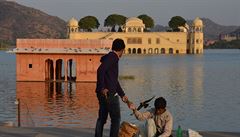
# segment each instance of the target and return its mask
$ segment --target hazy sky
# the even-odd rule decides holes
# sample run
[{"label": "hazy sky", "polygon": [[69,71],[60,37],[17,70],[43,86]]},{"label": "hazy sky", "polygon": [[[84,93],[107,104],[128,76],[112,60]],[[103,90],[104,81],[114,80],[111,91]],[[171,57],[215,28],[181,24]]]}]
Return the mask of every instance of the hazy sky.
[{"label": "hazy sky", "polygon": [[109,15],[114,13],[121,14],[127,17],[137,16],[141,14],[146,14],[154,18],[156,24],[167,25],[167,24],[171,17],[178,15],[182,16],[186,19],[193,19],[198,16],[201,17],[205,17],[209,18],[219,24],[224,25],[236,25],[240,26],[240,0],[14,0],[21,4],[39,9],[51,15],[58,16],[66,21],[73,17],[77,18],[78,20],[83,17],[89,15],[96,16],[99,20],[100,24],[103,24],[105,18]]}]

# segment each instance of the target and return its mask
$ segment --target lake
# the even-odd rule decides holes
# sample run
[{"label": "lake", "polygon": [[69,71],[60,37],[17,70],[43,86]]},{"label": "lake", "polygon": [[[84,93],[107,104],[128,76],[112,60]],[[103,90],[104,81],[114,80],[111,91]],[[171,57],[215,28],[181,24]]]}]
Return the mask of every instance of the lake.
[{"label": "lake", "polygon": [[[153,96],[162,96],[166,98],[168,108],[174,118],[174,128],[176,129],[179,124],[184,129],[192,128],[190,129],[209,131],[219,131],[240,132],[240,50],[205,50],[203,55],[145,55],[125,55],[120,61],[120,76],[131,76],[131,79],[119,79],[122,87],[131,101],[138,105],[140,102]],[[8,121],[12,121],[16,122],[17,114],[17,108],[14,103],[17,98],[20,99],[21,125],[26,127],[30,126],[39,127],[47,126],[52,127],[70,127],[95,128],[95,124],[98,111],[98,103],[95,94],[95,83],[70,83],[66,82],[60,83],[34,82],[16,82],[15,71],[15,55],[6,53],[0,50],[0,69],[1,73],[0,82],[0,122]],[[143,123],[138,121],[132,116],[130,116],[130,111],[125,104],[121,103],[122,120],[138,124]],[[109,120],[106,126],[109,129]],[[152,106],[154,101],[149,104]]]}]

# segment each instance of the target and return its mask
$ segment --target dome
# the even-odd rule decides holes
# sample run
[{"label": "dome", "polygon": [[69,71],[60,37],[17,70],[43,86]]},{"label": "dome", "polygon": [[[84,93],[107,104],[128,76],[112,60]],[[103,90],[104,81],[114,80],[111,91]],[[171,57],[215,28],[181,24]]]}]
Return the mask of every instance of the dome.
[{"label": "dome", "polygon": [[127,19],[126,22],[132,22],[130,21],[138,22],[142,22],[142,20],[136,17],[131,17]]},{"label": "dome", "polygon": [[74,27],[78,27],[78,22],[74,17],[72,18],[68,21],[68,26]]},{"label": "dome", "polygon": [[203,22],[198,16],[193,22],[193,26],[203,26]]},{"label": "dome", "polygon": [[132,18],[128,18],[126,21],[126,26],[132,26],[145,27],[145,25],[142,20],[136,17],[130,17]]}]

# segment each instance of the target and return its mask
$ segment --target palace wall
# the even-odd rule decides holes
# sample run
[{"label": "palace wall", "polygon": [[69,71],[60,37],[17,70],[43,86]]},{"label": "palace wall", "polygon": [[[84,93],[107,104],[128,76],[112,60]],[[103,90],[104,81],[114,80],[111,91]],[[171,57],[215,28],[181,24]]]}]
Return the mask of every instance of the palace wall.
[{"label": "palace wall", "polygon": [[[123,39],[126,45],[125,54],[129,54],[133,53],[134,48],[136,51],[136,55],[138,49],[141,50],[141,54],[156,54],[161,53],[161,49],[164,49],[165,51],[164,53],[168,54],[169,53],[169,49],[172,48],[173,50],[173,54],[177,53],[181,54],[185,54],[187,49],[187,35],[189,35],[185,32],[146,32],[142,33],[136,32],[137,33],[132,32],[126,33],[128,32],[77,32],[75,33],[70,33],[69,38],[70,39],[106,39],[113,40],[117,38],[119,38]],[[146,51],[145,53],[142,51]]]}]

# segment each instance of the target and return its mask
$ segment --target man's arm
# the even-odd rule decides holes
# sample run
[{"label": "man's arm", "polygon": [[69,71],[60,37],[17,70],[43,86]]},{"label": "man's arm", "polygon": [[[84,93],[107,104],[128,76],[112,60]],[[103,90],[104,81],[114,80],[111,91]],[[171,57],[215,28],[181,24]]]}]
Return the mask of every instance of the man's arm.
[{"label": "man's arm", "polygon": [[152,117],[150,116],[152,116],[150,112],[148,111],[142,113],[136,109],[134,110],[134,114],[136,118],[137,119],[141,121],[146,120],[150,118]]},{"label": "man's arm", "polygon": [[124,95],[125,97],[125,94],[119,83],[119,80],[117,83],[117,88],[116,88],[118,95],[122,98]]},{"label": "man's arm", "polygon": [[147,112],[141,113],[141,112],[137,110],[136,106],[132,103],[131,104],[130,102],[129,107],[133,112],[136,118],[137,119],[141,121],[148,119],[152,117],[152,115],[150,111],[145,111]]},{"label": "man's arm", "polygon": [[173,119],[171,115],[169,115],[169,116],[166,123],[163,134],[162,134],[158,137],[169,137],[171,134],[172,133]]}]

